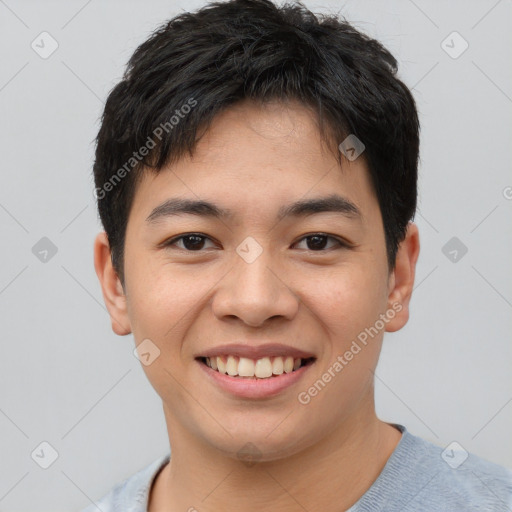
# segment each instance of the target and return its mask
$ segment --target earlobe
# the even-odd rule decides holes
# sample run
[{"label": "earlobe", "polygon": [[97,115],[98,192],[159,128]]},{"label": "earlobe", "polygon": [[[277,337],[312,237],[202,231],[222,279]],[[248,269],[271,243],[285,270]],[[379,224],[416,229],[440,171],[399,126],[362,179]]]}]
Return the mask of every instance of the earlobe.
[{"label": "earlobe", "polygon": [[409,222],[405,238],[401,243],[397,252],[395,267],[389,279],[388,309],[395,311],[395,315],[386,325],[386,332],[392,332],[399,330],[407,323],[409,316],[409,303],[411,298],[414,285],[415,273],[420,248],[418,227],[413,222]]},{"label": "earlobe", "polygon": [[95,270],[101,285],[104,300],[111,319],[112,330],[119,335],[126,335],[131,333],[131,328],[127,310],[126,297],[118,275],[112,264],[110,247],[107,236],[105,232],[100,232],[96,237],[94,244],[94,262]]}]

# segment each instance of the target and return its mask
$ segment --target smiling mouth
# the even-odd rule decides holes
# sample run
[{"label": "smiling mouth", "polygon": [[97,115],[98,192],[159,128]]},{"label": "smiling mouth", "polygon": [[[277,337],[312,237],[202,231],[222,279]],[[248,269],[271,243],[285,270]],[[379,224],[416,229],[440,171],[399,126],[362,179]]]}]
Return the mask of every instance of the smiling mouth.
[{"label": "smiling mouth", "polygon": [[265,379],[274,378],[284,374],[289,374],[303,367],[311,364],[315,361],[314,357],[304,359],[300,358],[294,358],[290,356],[282,356],[264,357],[256,360],[248,358],[229,355],[224,356],[208,357],[200,357],[196,359],[214,371],[233,377],[248,379]]}]

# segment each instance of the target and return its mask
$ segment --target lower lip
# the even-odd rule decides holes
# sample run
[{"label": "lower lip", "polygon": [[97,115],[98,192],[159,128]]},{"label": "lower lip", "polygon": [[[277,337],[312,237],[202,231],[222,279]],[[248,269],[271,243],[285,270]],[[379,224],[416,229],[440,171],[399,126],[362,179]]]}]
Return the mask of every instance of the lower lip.
[{"label": "lower lip", "polygon": [[214,370],[200,361],[196,361],[209,378],[223,390],[237,397],[258,399],[267,398],[275,396],[299,381],[314,363],[313,362],[290,373],[284,373],[278,376],[260,379],[237,377],[233,377]]}]

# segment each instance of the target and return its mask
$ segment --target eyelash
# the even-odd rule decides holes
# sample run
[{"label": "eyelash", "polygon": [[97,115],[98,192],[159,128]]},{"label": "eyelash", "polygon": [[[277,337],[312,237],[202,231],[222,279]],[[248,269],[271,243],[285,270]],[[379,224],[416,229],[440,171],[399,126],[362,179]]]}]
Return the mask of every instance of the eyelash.
[{"label": "eyelash", "polygon": [[[312,233],[304,236],[295,243],[299,243],[309,238],[316,236],[324,237],[335,241],[338,245],[338,249],[347,249],[351,247],[350,244],[336,237],[325,233],[319,232],[317,233]],[[207,236],[200,233],[187,233],[171,239],[163,243],[162,246],[167,247],[171,247],[181,240],[192,236],[201,238],[211,240],[211,238]],[[310,252],[317,253],[327,252],[333,248],[328,249],[323,249],[317,250],[305,249]],[[184,248],[177,248],[183,251],[192,253],[197,252],[197,253],[205,251],[199,250],[195,251]]]}]

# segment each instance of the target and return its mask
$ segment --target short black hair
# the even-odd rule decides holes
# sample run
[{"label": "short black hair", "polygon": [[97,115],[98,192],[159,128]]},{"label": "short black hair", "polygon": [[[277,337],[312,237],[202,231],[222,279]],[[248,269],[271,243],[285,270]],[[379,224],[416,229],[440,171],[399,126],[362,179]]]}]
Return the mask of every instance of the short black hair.
[{"label": "short black hair", "polygon": [[138,180],[147,169],[158,172],[187,153],[192,155],[198,140],[218,113],[243,99],[260,102],[297,100],[316,113],[321,134],[331,147],[340,143],[349,135],[355,135],[365,146],[364,156],[383,219],[389,270],[394,268],[398,246],[405,236],[408,222],[414,217],[417,199],[417,171],[419,151],[419,122],[414,98],[408,88],[397,77],[397,60],[379,42],[360,32],[340,16],[314,14],[299,2],[278,6],[268,0],[233,0],[225,2],[212,2],[195,12],[181,14],[164,23],[139,46],[129,60],[122,79],[111,91],[106,102],[96,143],[94,175],[99,214],[110,244],[113,265],[124,286],[123,258],[126,227]]}]

